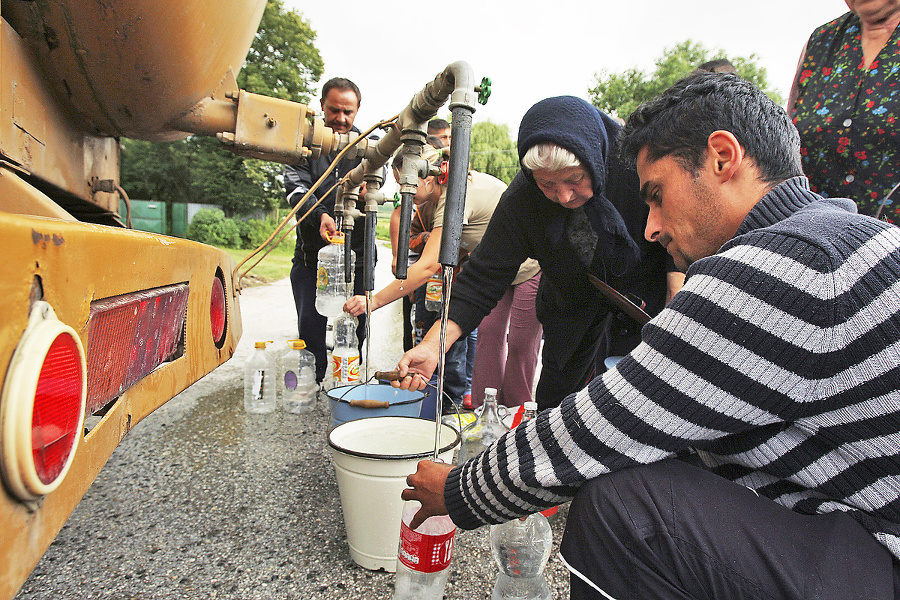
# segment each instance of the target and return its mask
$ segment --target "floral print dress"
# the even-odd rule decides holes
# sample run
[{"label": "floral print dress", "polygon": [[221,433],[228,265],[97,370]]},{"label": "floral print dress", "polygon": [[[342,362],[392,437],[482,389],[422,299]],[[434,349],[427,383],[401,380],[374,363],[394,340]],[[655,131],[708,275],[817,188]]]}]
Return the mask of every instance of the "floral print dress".
[{"label": "floral print dress", "polygon": [[[810,38],[796,81],[798,95],[794,108],[794,122],[800,132],[803,167],[813,190],[825,196],[852,198],[862,214],[875,215],[882,201],[900,181],[900,140],[898,123],[900,104],[900,28],[894,31],[888,42],[868,68],[864,65],[859,17],[849,12],[841,17],[816,29]],[[886,202],[880,217],[900,224],[900,188]]]}]

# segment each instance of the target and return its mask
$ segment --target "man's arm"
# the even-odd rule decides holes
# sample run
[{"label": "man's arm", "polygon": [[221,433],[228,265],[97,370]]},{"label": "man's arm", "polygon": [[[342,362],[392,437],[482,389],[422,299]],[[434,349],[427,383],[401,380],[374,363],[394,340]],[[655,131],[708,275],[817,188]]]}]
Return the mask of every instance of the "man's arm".
[{"label": "man's arm", "polygon": [[[794,371],[815,372],[816,352],[781,353],[773,364],[771,332],[797,332],[797,318],[791,313],[826,314],[825,302],[812,293],[817,289],[829,289],[828,273],[812,279],[804,266],[788,256],[778,260],[753,248],[740,247],[695,263],[682,291],[662,312],[642,329],[642,343],[614,367],[549,411],[505,434],[483,454],[448,472],[444,492],[445,507],[457,526],[468,529],[541,510],[570,499],[581,484],[604,473],[664,459],[692,446],[783,421],[785,412],[796,417],[797,397],[815,398],[819,383],[813,378],[798,378]],[[758,289],[770,289],[773,306],[783,299],[802,297],[807,305],[795,301],[779,310],[767,309],[745,287],[746,278],[754,279]],[[805,347],[822,348],[824,333],[803,331]]]},{"label": "man's arm", "polygon": [[[298,165],[289,165],[285,167],[284,174],[286,197],[290,207],[296,206],[310,189],[313,183],[322,174],[316,175],[313,171],[313,165],[307,160]],[[319,188],[310,195],[297,211],[297,219],[302,218],[317,202],[321,192],[326,191]],[[324,206],[319,203],[305,219],[308,223],[315,223],[321,227],[322,221],[322,215],[328,214]]]}]

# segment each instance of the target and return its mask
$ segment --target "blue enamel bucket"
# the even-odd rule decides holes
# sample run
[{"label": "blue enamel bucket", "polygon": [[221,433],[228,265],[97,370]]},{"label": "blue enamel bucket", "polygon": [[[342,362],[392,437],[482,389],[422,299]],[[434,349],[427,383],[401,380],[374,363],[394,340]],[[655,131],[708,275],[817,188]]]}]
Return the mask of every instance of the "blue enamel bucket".
[{"label": "blue enamel bucket", "polygon": [[[366,383],[346,385],[333,388],[327,392],[332,417],[331,422],[332,429],[343,423],[359,419],[380,416],[396,416],[419,417],[422,409],[423,392],[397,389],[387,384]],[[375,403],[387,404],[383,406],[370,406]]]}]

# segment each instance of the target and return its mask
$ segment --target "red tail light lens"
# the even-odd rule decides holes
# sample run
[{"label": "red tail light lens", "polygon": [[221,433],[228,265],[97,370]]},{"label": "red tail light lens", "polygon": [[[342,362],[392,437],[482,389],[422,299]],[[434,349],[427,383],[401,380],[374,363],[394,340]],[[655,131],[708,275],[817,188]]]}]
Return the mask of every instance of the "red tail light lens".
[{"label": "red tail light lens", "polygon": [[221,348],[224,342],[225,338],[227,319],[227,305],[225,293],[225,286],[220,272],[219,271],[213,281],[211,292],[210,313],[210,317],[213,340],[217,348]]},{"label": "red tail light lens", "polygon": [[49,485],[60,475],[73,448],[79,433],[82,404],[83,375],[81,357],[78,346],[71,336],[64,333],[57,336],[51,345],[43,363],[37,384],[32,415],[32,455],[37,476],[45,484]]},{"label": "red tail light lens", "polygon": [[34,500],[54,490],[63,479],[74,457],[84,421],[86,386],[86,363],[80,339],[74,330],[59,321],[49,304],[41,301],[35,303],[26,329],[12,357],[4,384],[0,412],[0,465],[5,483],[13,495],[24,501]]},{"label": "red tail light lens", "polygon": [[87,411],[92,414],[103,407],[157,367],[177,353],[185,323],[189,290],[187,284],[178,284],[92,302],[88,328],[88,352]]}]

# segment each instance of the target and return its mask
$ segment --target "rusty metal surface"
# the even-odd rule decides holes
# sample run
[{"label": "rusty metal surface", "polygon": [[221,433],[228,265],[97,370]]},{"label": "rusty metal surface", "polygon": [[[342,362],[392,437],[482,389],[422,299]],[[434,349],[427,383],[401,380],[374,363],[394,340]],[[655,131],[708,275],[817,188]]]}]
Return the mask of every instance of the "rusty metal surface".
[{"label": "rusty metal surface", "polygon": [[[4,20],[0,21],[0,137],[0,157],[56,187],[67,191],[86,201],[92,202],[116,211],[118,200],[114,194],[91,194],[90,183],[91,179],[111,179],[118,182],[119,155],[116,140],[90,135],[72,122],[65,110],[56,100],[32,59],[23,41],[6,21],[4,12]],[[11,210],[5,205],[19,200],[2,198],[0,202],[0,210]]]},{"label": "rusty metal surface", "polygon": [[232,0],[228,2],[210,2],[206,0],[8,0],[4,3],[5,15],[29,42],[59,98],[65,98],[90,132],[146,139],[166,138],[168,122],[184,114],[196,103],[214,92],[230,68],[238,72],[253,39],[265,5],[265,0]]},{"label": "rusty metal surface", "polygon": [[[226,253],[192,242],[151,234],[55,219],[26,217],[0,212],[0,239],[4,239],[4,260],[0,278],[0,372],[5,376],[12,354],[26,325],[35,282],[62,322],[74,327],[87,347],[87,324],[92,300],[185,281],[190,285],[184,356],[155,370],[122,396],[79,445],[72,467],[60,487],[45,498],[36,512],[11,498],[5,490],[0,490],[0,554],[8,560],[0,561],[0,599],[11,598],[66,520],[124,435],[157,407],[232,356],[241,333],[240,315],[228,275],[235,265]],[[221,350],[214,347],[209,317],[211,285],[218,267],[226,274],[229,332]]]}]

